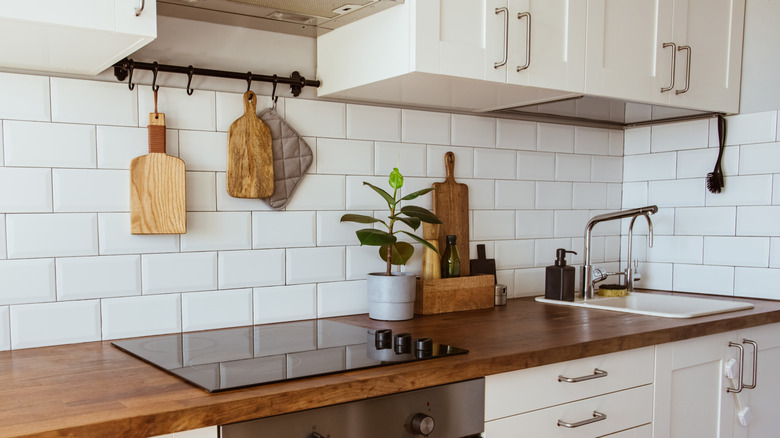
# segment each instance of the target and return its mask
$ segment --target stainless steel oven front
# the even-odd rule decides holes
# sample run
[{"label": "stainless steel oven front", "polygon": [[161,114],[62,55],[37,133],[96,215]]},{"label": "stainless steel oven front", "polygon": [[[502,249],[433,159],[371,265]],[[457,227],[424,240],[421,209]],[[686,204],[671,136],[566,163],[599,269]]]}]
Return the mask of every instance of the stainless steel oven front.
[{"label": "stainless steel oven front", "polygon": [[479,437],[484,429],[484,378],[466,381],[303,411],[220,426],[220,438],[416,438],[420,437],[441,438],[466,438]]}]

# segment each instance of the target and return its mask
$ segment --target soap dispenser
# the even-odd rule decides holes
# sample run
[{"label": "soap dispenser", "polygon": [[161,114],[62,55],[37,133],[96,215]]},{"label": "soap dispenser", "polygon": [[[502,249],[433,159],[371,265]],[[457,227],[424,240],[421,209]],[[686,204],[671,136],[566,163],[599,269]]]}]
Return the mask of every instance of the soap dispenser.
[{"label": "soap dispenser", "polygon": [[563,248],[556,249],[556,258],[554,266],[546,266],[545,298],[550,299],[566,301],[574,301],[575,272],[575,268],[566,264],[566,253],[572,253],[576,255],[577,253],[573,251],[568,251]]}]

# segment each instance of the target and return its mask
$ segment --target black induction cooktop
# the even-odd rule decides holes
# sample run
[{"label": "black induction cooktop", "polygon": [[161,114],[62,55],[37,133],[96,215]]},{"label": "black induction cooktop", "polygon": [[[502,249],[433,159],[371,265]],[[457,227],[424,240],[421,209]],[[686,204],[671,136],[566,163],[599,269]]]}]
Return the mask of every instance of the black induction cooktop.
[{"label": "black induction cooktop", "polygon": [[326,374],[432,359],[467,353],[467,350],[437,343],[431,339],[409,333],[392,333],[390,329],[375,330],[328,320],[307,320],[303,321],[135,338],[111,342],[115,347],[210,392],[215,392]]}]

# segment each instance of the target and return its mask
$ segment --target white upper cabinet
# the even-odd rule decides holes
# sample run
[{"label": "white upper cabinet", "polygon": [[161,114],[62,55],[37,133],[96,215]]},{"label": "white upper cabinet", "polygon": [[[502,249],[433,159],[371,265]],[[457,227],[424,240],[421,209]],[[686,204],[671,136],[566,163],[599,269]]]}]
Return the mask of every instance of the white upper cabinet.
[{"label": "white upper cabinet", "polygon": [[0,67],[18,69],[95,75],[121,59],[152,41],[156,36],[156,0],[30,0],[24,1],[0,0]]},{"label": "white upper cabinet", "polygon": [[711,111],[738,112],[743,28],[745,0],[660,0],[656,2],[644,0],[592,0],[588,4],[587,52],[585,93],[631,100],[640,102]]}]

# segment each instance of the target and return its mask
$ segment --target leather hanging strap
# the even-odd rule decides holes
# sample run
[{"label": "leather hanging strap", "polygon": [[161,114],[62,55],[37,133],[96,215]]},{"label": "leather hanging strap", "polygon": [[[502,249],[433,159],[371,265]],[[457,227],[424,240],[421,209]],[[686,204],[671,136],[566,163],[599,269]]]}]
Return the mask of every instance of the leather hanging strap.
[{"label": "leather hanging strap", "polygon": [[149,114],[148,136],[149,152],[152,153],[166,153],[166,138],[165,115],[157,112],[157,92],[155,89],[154,94],[154,100],[155,106],[154,113]]}]

